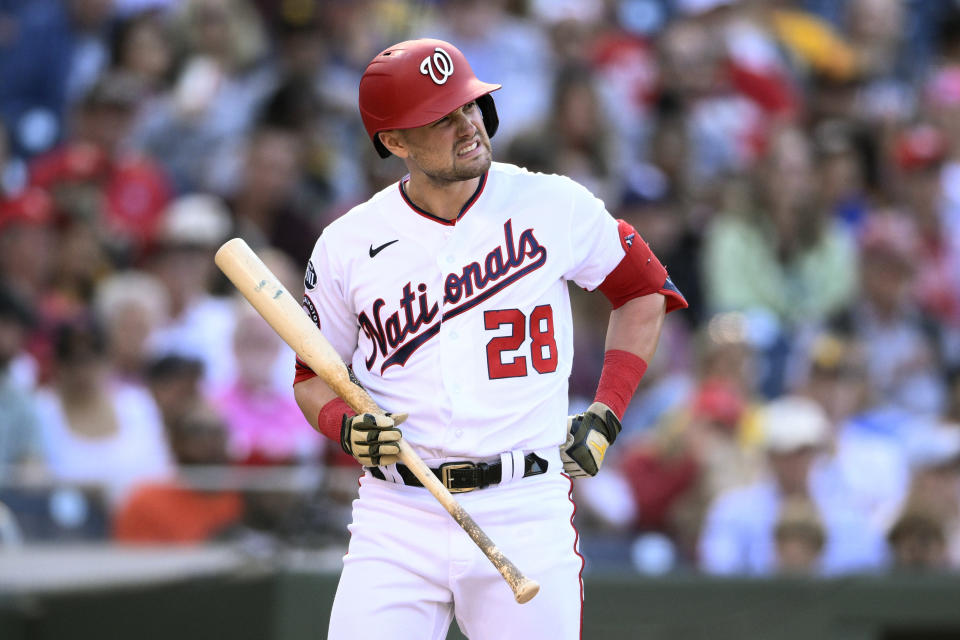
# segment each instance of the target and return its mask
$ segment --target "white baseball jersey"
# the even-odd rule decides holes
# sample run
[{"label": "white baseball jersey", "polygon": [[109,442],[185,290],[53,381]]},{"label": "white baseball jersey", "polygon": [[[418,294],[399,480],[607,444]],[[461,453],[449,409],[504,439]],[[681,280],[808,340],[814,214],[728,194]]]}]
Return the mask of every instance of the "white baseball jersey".
[{"label": "white baseball jersey", "polygon": [[509,164],[494,163],[455,221],[445,221],[417,208],[405,195],[402,182],[387,187],[328,226],[315,246],[305,280],[304,307],[376,402],[387,411],[410,413],[402,428],[405,440],[428,462],[489,458],[513,449],[538,450],[564,442],[573,341],[567,280],[587,289],[595,289],[625,256],[616,223],[599,199],[567,177],[534,173]]}]

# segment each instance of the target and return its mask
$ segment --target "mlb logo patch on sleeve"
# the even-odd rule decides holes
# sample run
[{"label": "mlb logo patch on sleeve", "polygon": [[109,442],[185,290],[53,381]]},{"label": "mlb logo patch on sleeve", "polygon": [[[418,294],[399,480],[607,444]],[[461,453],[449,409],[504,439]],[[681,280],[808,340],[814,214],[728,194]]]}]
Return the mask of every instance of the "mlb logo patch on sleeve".
[{"label": "mlb logo patch on sleeve", "polygon": [[314,289],[317,284],[317,276],[316,271],[313,264],[311,259],[311,261],[309,261],[304,279],[304,283],[305,289],[310,290]]}]

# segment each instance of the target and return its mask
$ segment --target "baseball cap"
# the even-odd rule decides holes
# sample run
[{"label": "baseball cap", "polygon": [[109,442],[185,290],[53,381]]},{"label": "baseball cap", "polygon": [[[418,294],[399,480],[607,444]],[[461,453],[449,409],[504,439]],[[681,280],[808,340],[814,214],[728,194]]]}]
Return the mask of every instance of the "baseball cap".
[{"label": "baseball cap", "polygon": [[827,445],[830,429],[829,419],[820,405],[811,399],[798,396],[784,396],[767,404],[762,414],[763,438],[764,446],[767,451],[779,453],[788,453],[809,447],[821,447]]},{"label": "baseball cap", "polygon": [[731,430],[735,428],[746,410],[746,402],[740,393],[735,389],[733,384],[723,380],[711,380],[703,383],[696,393],[693,400],[693,412],[695,416],[717,423]]},{"label": "baseball cap", "polygon": [[43,226],[52,222],[54,207],[53,200],[47,192],[38,188],[29,188],[20,194],[12,198],[0,201],[0,232],[11,225]]},{"label": "baseball cap", "polygon": [[865,358],[862,346],[852,337],[843,334],[827,331],[815,336],[809,346],[810,370],[811,375],[855,378],[865,376]]},{"label": "baseball cap", "polygon": [[212,247],[217,246],[225,240],[231,229],[231,217],[225,205],[218,197],[206,194],[189,194],[174,200],[165,211],[161,222],[159,238],[162,243],[169,246],[193,246]]},{"label": "baseball cap", "polygon": [[110,159],[104,151],[95,145],[83,142],[77,142],[68,144],[43,155],[31,162],[30,169],[31,184],[38,187],[51,189],[62,183],[77,183],[98,182],[104,179],[110,169]]},{"label": "baseball cap", "polygon": [[165,174],[147,158],[132,156],[114,164],[110,176],[104,186],[104,197],[106,208],[106,224],[110,230],[124,238],[133,240],[145,245],[152,242],[163,219],[164,211],[172,196],[172,189]]},{"label": "baseball cap", "polygon": [[894,147],[894,157],[898,166],[903,170],[908,171],[918,170],[937,167],[947,156],[947,140],[943,133],[933,125],[927,124],[920,124],[903,131],[897,138]]}]

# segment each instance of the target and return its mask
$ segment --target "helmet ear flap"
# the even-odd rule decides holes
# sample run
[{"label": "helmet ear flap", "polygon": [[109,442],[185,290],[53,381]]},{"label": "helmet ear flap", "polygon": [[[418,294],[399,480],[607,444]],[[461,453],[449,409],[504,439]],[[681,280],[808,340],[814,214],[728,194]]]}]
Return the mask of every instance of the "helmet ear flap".
[{"label": "helmet ear flap", "polygon": [[477,98],[476,102],[481,111],[484,124],[488,138],[492,138],[496,132],[499,124],[499,120],[494,101],[492,95],[488,93]]}]

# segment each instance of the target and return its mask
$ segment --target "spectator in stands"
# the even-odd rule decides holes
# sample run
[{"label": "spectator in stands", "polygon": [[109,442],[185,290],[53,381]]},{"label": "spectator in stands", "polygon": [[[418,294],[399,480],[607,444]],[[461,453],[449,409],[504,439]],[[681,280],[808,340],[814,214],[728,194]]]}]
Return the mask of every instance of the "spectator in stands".
[{"label": "spectator in stands", "polygon": [[239,181],[226,198],[235,225],[234,234],[243,238],[256,250],[270,246],[283,251],[298,265],[307,264],[319,231],[316,223],[300,208],[298,198],[298,184],[302,174],[303,144],[296,130],[269,125],[255,129],[246,141],[246,146],[242,153],[243,163]]},{"label": "spectator in stands", "polygon": [[[156,483],[145,483],[138,486],[120,508],[114,520],[113,537],[120,542],[147,544],[196,544],[224,537],[239,526],[243,515],[243,500],[239,493],[228,488],[193,487],[188,479]],[[196,465],[224,465],[227,461],[227,436],[225,426],[215,411],[200,402],[188,407],[182,416],[169,427],[167,433],[173,455],[182,471]]]},{"label": "spectator in stands", "polygon": [[135,144],[160,162],[171,176],[179,193],[198,191],[222,192],[225,184],[235,175],[235,158],[244,136],[254,121],[256,110],[275,81],[264,61],[267,45],[261,19],[248,0],[190,0],[180,3],[174,14],[174,29],[186,48],[184,59],[172,89],[138,125],[134,138]]},{"label": "spectator in stands", "polygon": [[113,30],[110,45],[110,63],[113,70],[125,73],[137,79],[149,97],[169,88],[173,78],[175,56],[173,36],[162,16],[155,11],[144,10],[130,15],[118,21]]},{"label": "spectator in stands", "polygon": [[669,416],[649,441],[636,444],[626,450],[619,462],[618,469],[626,479],[635,503],[635,526],[642,531],[660,531],[668,534],[676,546],[678,558],[689,564],[695,563],[697,541],[701,532],[707,509],[717,495],[753,482],[760,473],[760,458],[747,442],[746,432],[750,423],[746,417],[747,407],[743,399],[721,382],[713,381],[702,384],[697,390],[691,410],[682,409]]},{"label": "spectator in stands", "polygon": [[941,130],[928,123],[911,126],[896,138],[893,153],[900,183],[904,214],[913,221],[919,247],[912,257],[916,275],[912,286],[913,296],[925,313],[941,326],[939,347],[948,366],[960,366],[960,235],[952,231],[943,213],[945,199],[941,182],[941,175],[948,150],[946,137]]},{"label": "spectator in stands", "polygon": [[[823,459],[816,472],[849,497],[851,509],[855,509],[867,523],[879,533],[885,533],[889,523],[889,514],[905,497],[909,483],[909,469],[900,435],[918,426],[917,419],[899,411],[889,411],[877,406],[878,398],[871,392],[865,345],[850,337],[822,332],[806,347],[810,356],[809,371],[798,392],[819,402],[829,416],[832,427],[830,454]],[[871,473],[865,474],[863,469],[871,469]]]},{"label": "spectator in stands", "polygon": [[0,113],[11,134],[15,155],[26,158],[47,151],[63,138],[67,125],[65,118],[69,104],[80,98],[93,83],[106,63],[106,40],[112,6],[111,0],[71,0],[59,2],[45,0],[5,3],[0,15],[7,26],[4,41],[4,55],[0,57],[0,76],[5,80],[0,86]]},{"label": "spectator in stands", "polygon": [[146,382],[157,405],[165,427],[168,431],[177,423],[182,420],[186,412],[195,405],[205,399],[202,387],[203,371],[203,364],[201,360],[175,355],[165,355],[150,361],[146,369]]},{"label": "spectator in stands", "polygon": [[767,404],[763,421],[764,444],[770,468],[769,474],[750,486],[731,490],[718,496],[710,508],[699,544],[701,568],[709,573],[724,574],[744,573],[758,575],[770,574],[776,567],[775,527],[786,499],[807,499],[814,505],[824,524],[827,539],[817,573],[830,575],[878,568],[883,562],[882,538],[870,529],[851,507],[845,494],[813,471],[816,463],[830,442],[830,427],[827,416],[815,402],[801,397],[786,396]]},{"label": "spectator in stands", "polygon": [[809,25],[817,22],[812,15],[801,10],[781,6],[785,3],[737,3],[729,3],[727,13],[707,23],[720,22],[712,31],[724,40],[726,57],[732,84],[738,92],[763,110],[768,121],[786,121],[797,116],[801,106],[798,82],[791,72],[797,70],[787,44],[780,36],[778,29],[782,21],[793,20]]},{"label": "spectator in stands", "polygon": [[711,190],[726,176],[747,170],[758,159],[759,141],[766,137],[767,116],[760,104],[743,93],[735,86],[731,72],[734,67],[728,62],[723,28],[711,24],[713,17],[702,14],[712,9],[707,6],[690,3],[689,9],[668,24],[660,36],[658,50],[660,56],[659,97],[663,104],[671,104],[680,119],[671,123],[679,128],[689,152],[684,159],[686,178],[682,183],[693,195]]},{"label": "spectator in stands", "polygon": [[921,415],[936,414],[945,408],[945,392],[939,371],[938,326],[915,305],[912,286],[921,249],[912,220],[890,211],[872,213],[860,235],[860,293],[846,309],[829,320],[829,326],[834,330],[854,337],[863,343],[866,356],[866,366],[873,396],[886,404]]},{"label": "spectator in stands", "polygon": [[[275,65],[279,83],[264,102],[257,116],[258,127],[271,126],[297,130],[303,149],[304,190],[311,198],[306,208],[315,216],[324,212],[329,221],[343,213],[347,207],[363,200],[368,191],[363,174],[363,159],[368,155],[359,152],[358,143],[365,143],[360,120],[356,116],[354,90],[352,73],[344,73],[336,68],[347,61],[334,55],[335,47],[330,31],[336,29],[336,20],[332,20],[329,7],[306,2],[298,12],[279,11],[275,21],[276,41]],[[345,5],[339,11],[350,10]]]},{"label": "spectator in stands", "polygon": [[744,203],[748,210],[728,212],[718,219],[706,238],[705,270],[712,308],[719,310],[767,310],[788,326],[820,318],[837,309],[847,300],[855,284],[854,247],[847,236],[835,228],[820,209],[813,175],[810,143],[799,130],[790,128],[782,131],[772,140],[769,154],[759,171],[760,176],[752,201]]},{"label": "spectator in stands", "polygon": [[111,381],[106,355],[107,347],[104,332],[97,320],[90,316],[83,316],[63,323],[57,327],[55,335],[55,376],[53,384],[40,395],[39,413],[44,445],[44,458],[53,478],[65,482],[96,485],[103,488],[113,504],[117,504],[135,484],[149,478],[163,477],[172,471],[170,456],[157,406],[145,388]]},{"label": "spectator in stands", "polygon": [[940,201],[939,210],[943,228],[949,238],[956,239],[960,230],[960,43],[960,8],[954,7],[941,25],[938,58],[927,74],[927,79],[923,94],[924,113],[929,115],[931,122],[943,134],[946,145],[946,154],[940,170]]},{"label": "spectator in stands", "polygon": [[613,168],[618,161],[617,140],[608,130],[608,118],[598,89],[596,74],[588,67],[577,66],[559,69],[554,78],[550,112],[543,124],[516,137],[509,148],[509,153],[517,163],[536,171],[567,175],[590,188],[598,197],[607,202],[614,202],[622,189],[619,177],[614,174]]},{"label": "spectator in stands", "polygon": [[110,275],[113,266],[97,226],[87,221],[71,220],[63,223],[58,229],[57,248],[52,262],[50,287],[52,296],[58,306],[65,309],[83,310],[91,304],[98,281]]},{"label": "spectator in stands", "polygon": [[946,547],[945,529],[942,516],[936,512],[918,507],[907,506],[890,529],[887,539],[890,546],[892,561],[892,569],[914,571],[945,570],[949,567],[948,557]]},{"label": "spectator in stands", "polygon": [[661,417],[649,437],[629,439],[615,468],[625,479],[633,499],[633,527],[642,531],[656,531],[668,534],[675,544],[678,558],[689,564],[695,563],[697,543],[708,507],[719,494],[755,482],[760,475],[763,463],[757,430],[757,406],[752,389],[752,354],[735,313],[715,317],[700,338],[697,380],[692,391]]},{"label": "spectator in stands", "polygon": [[774,529],[774,536],[776,547],[776,564],[778,572],[796,575],[815,575],[819,570],[822,555],[826,540],[826,532],[816,507],[806,498],[788,498],[782,507]]},{"label": "spectator in stands", "polygon": [[435,24],[427,25],[427,31],[435,37],[455,43],[468,59],[477,76],[495,78],[506,88],[496,103],[502,125],[498,133],[503,144],[519,132],[543,122],[549,109],[550,91],[549,87],[553,61],[549,40],[543,28],[523,16],[508,12],[504,0],[457,0],[444,4]]},{"label": "spectator in stands", "polygon": [[42,445],[37,404],[34,390],[15,379],[10,369],[11,362],[22,353],[26,331],[33,321],[33,315],[29,307],[7,288],[0,285],[0,481],[21,478],[25,476],[35,476],[42,472]]},{"label": "spectator in stands", "polygon": [[670,273],[671,280],[680,288],[691,305],[690,312],[681,320],[691,328],[698,326],[704,322],[706,315],[702,301],[702,275],[698,266],[702,241],[700,229],[696,229],[686,205],[681,199],[677,186],[671,183],[667,173],[654,164],[641,164],[626,172],[622,191],[617,199],[615,208],[611,209],[615,216],[631,224],[657,254]]},{"label": "spectator in stands", "polygon": [[167,175],[153,159],[130,150],[126,144],[137,108],[143,96],[143,88],[135,78],[117,73],[106,73],[87,91],[72,113],[73,126],[67,139],[57,148],[34,159],[30,166],[30,181],[32,185],[48,190],[55,199],[58,213],[65,222],[88,225],[98,238],[123,264],[138,259],[155,238],[163,209],[172,195]]},{"label": "spectator in stands", "polygon": [[108,40],[113,18],[114,0],[69,0],[65,3],[70,20],[72,36],[69,40],[71,65],[67,80],[67,96],[70,101],[79,100],[96,81],[109,62]]},{"label": "spectator in stands", "polygon": [[169,320],[155,331],[151,339],[153,355],[157,357],[173,354],[202,360],[206,385],[213,386],[231,379],[233,374],[231,337],[235,321],[232,303],[225,297],[212,294],[214,278],[218,273],[213,258],[216,250],[227,237],[230,229],[230,217],[221,199],[211,195],[191,194],[176,199],[165,211],[158,240],[158,248],[150,258],[149,270],[163,284],[169,295],[170,305]]},{"label": "spectator in stands", "polygon": [[785,355],[796,329],[822,319],[842,308],[853,293],[856,282],[855,247],[847,233],[837,226],[821,205],[814,178],[810,143],[798,128],[786,128],[773,138],[766,158],[759,167],[751,198],[740,205],[744,209],[727,211],[713,221],[705,236],[703,266],[708,305],[715,311],[744,311],[754,317],[758,334],[752,338],[763,345],[765,379],[762,387],[768,396],[782,391]]},{"label": "spectator in stands", "polygon": [[281,350],[286,348],[282,340],[260,315],[244,302],[237,312],[237,323],[233,336],[233,350],[237,363],[236,378],[213,394],[213,403],[227,427],[229,456],[233,461],[246,464],[296,464],[319,461],[323,440],[304,420],[289,390],[289,380],[286,388],[280,391],[274,384],[272,372]]},{"label": "spectator in stands", "polygon": [[30,189],[14,197],[0,201],[0,279],[33,307],[37,307],[46,296],[53,259],[52,250],[55,238],[53,227],[54,215],[53,203],[49,195],[41,189]]},{"label": "spectator in stands", "polygon": [[897,71],[897,64],[901,62],[905,64],[909,62],[902,57],[899,50],[904,42],[904,29],[907,23],[903,5],[896,0],[852,0],[849,4],[846,19],[846,25],[850,42],[857,56],[858,66],[872,78],[888,76]]},{"label": "spectator in stands", "polygon": [[945,555],[949,566],[960,569],[960,424],[938,423],[914,429],[907,443],[907,448],[912,470],[912,477],[909,492],[900,511],[901,516],[915,510],[935,514],[942,531]]},{"label": "spectator in stands", "polygon": [[841,119],[825,119],[814,128],[811,135],[815,155],[816,175],[815,179],[820,186],[820,196],[830,216],[855,231],[861,226],[868,212],[868,179],[871,171],[867,164],[868,147],[872,140],[854,122]]},{"label": "spectator in stands", "polygon": [[63,312],[50,282],[57,240],[53,201],[45,191],[37,188],[28,188],[12,198],[0,202],[0,285],[7,288],[33,311],[35,321],[26,334],[25,350],[30,357],[18,359],[12,366],[13,376],[31,385],[48,380],[52,357],[52,348],[49,330]]},{"label": "spectator in stands", "polygon": [[159,280],[146,273],[132,270],[124,270],[101,281],[97,286],[93,302],[93,307],[98,316],[104,320],[112,371],[122,379],[140,383],[144,383],[150,351],[150,339],[157,328],[166,324],[169,316],[169,293]]}]

